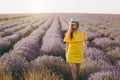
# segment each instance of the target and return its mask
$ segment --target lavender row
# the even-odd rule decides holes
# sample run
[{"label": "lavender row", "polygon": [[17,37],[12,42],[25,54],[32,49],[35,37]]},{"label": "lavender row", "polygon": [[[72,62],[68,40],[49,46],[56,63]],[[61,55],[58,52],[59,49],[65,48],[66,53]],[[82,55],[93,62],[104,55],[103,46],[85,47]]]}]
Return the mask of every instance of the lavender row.
[{"label": "lavender row", "polygon": [[[119,51],[120,51],[120,48],[118,47],[115,48],[116,48],[107,52],[105,52],[99,49],[101,49],[91,48],[92,47],[85,49],[85,56],[84,57],[85,57],[84,62],[81,64],[81,67],[80,67],[80,72],[79,72],[79,75],[81,79],[83,79],[83,80],[85,79],[88,80],[89,77],[89,80],[95,80],[98,79],[98,80],[101,80],[102,79],[103,75],[102,74],[110,71],[110,75],[109,75],[109,73],[108,73],[108,77],[107,74],[104,74],[106,76],[106,78],[108,78],[109,79],[110,75],[114,75],[115,77],[114,76],[112,80],[119,80],[119,79],[115,79],[115,78],[119,78],[119,76],[116,76],[116,75],[119,75],[119,70],[120,70],[120,68],[119,68],[119,60],[120,60]],[[110,71],[112,69],[112,67],[114,67],[115,66],[115,69],[118,69],[118,72],[117,72],[114,70],[114,71]],[[103,72],[100,72],[100,75],[99,74],[97,75],[96,74],[99,73],[99,71],[103,71]],[[114,73],[116,74],[115,76]],[[113,72],[115,72],[113,73]],[[118,66],[118,67],[117,67]],[[119,69],[118,68],[119,68]],[[101,76],[100,76],[101,75]]]},{"label": "lavender row", "polygon": [[31,79],[35,80],[39,79],[40,80],[45,80],[43,79],[50,80],[55,80],[53,79],[58,80],[72,80],[71,72],[70,67],[65,61],[62,57],[58,57],[54,56],[42,55],[44,56],[41,56],[30,62],[28,62],[24,64],[25,72],[23,74],[23,78],[26,80],[31,80]]},{"label": "lavender row", "polygon": [[15,27],[13,27],[9,29],[9,28],[4,30],[0,32],[0,35],[3,39],[3,37],[8,36],[20,30],[25,28],[25,27],[29,26],[35,22],[36,22],[36,20],[34,21],[33,19],[33,22],[26,23],[18,25]]},{"label": "lavender row", "polygon": [[31,18],[34,18],[34,16],[28,16],[30,17],[20,18],[12,20],[4,21],[4,23],[0,25],[0,31],[4,30],[5,29],[13,27],[22,23],[28,22]]},{"label": "lavender row", "polygon": [[[27,24],[26,21],[23,23],[21,23],[16,26],[11,27],[3,30],[0,32],[0,36],[3,37],[10,35],[16,32],[17,31],[21,30],[22,29],[35,23],[36,22],[37,22],[41,19],[39,18],[43,18],[42,17],[35,19],[37,18],[31,17],[33,19],[28,21],[30,22],[27,21]],[[29,19],[30,19],[30,18],[29,17]]]},{"label": "lavender row", "polygon": [[21,18],[31,16],[34,14],[1,14],[0,17],[0,19],[9,18],[7,19],[17,18]]},{"label": "lavender row", "polygon": [[24,29],[21,30],[10,36],[5,37],[1,39],[0,40],[0,54],[4,54],[2,53],[9,51],[15,43],[24,37],[28,36],[31,32],[38,28],[40,24],[41,24],[47,19],[43,19],[43,20],[36,24],[31,24],[33,25],[28,26]]},{"label": "lavender row", "polygon": [[105,70],[101,70],[92,74],[88,77],[88,80],[120,80],[120,71],[117,67],[113,66],[113,67],[110,68],[112,69]]},{"label": "lavender row", "polygon": [[42,39],[42,45],[40,51],[44,53],[42,54],[52,55],[56,56],[60,56],[64,57],[64,52],[65,52],[63,43],[64,43],[61,35],[62,35],[61,27],[59,23],[58,17],[56,17],[53,22],[51,26],[48,30],[45,35]]},{"label": "lavender row", "polygon": [[[16,80],[16,79],[18,80],[22,78],[21,73],[25,72],[24,70],[24,66],[25,62],[27,62],[35,58],[39,55],[40,55],[40,52],[39,52],[41,40],[45,33],[47,31],[51,24],[52,20],[53,19],[48,19],[50,20],[47,20],[44,24],[40,25],[38,29],[33,31],[29,36],[16,43],[11,51],[3,55],[0,59],[0,65],[4,65],[2,66],[0,66],[0,73],[1,79],[6,79],[7,76],[7,80],[9,77],[9,80]],[[7,75],[4,75],[5,74]]]},{"label": "lavender row", "polygon": [[[49,28],[51,21],[51,19],[49,19],[49,20],[44,23],[45,24],[40,25],[38,29],[34,30],[28,37],[24,38],[16,43],[13,47],[14,48],[7,53],[6,52],[5,55],[7,54],[9,57],[10,54],[19,55],[26,58],[26,60],[30,61],[31,60],[37,57],[39,54],[40,44],[41,46],[40,42],[47,29]],[[1,58],[5,56],[3,54],[3,56]]]},{"label": "lavender row", "polygon": [[61,30],[63,31],[64,34],[67,30],[68,28],[69,27],[67,23],[65,22],[64,21],[62,17],[59,17],[60,22],[61,26]]}]

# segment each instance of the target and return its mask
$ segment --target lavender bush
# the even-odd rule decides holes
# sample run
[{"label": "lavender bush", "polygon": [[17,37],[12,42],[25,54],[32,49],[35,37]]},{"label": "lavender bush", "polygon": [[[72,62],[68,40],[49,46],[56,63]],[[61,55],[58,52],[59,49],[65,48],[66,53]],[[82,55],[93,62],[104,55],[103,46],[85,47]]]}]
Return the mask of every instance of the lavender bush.
[{"label": "lavender bush", "polygon": [[12,74],[11,70],[9,66],[5,65],[6,63],[3,64],[3,61],[0,60],[0,66],[1,64],[0,69],[0,80],[12,80]]},{"label": "lavender bush", "polygon": [[70,65],[69,67],[68,63],[65,62],[64,59],[60,58],[62,57],[57,57],[44,55],[44,56],[39,57],[31,62],[31,64],[30,62],[28,67],[27,65],[28,72],[24,74],[25,80],[32,80],[30,79],[34,80],[36,79],[43,80],[61,80],[61,79],[65,80],[69,80],[73,79],[71,78]]},{"label": "lavender bush", "polygon": [[110,58],[107,57],[105,53],[106,52],[100,51],[102,50],[95,48],[90,48],[92,47],[85,49],[85,58],[89,58],[93,60],[100,60],[98,59],[103,60],[104,60],[110,63]]},{"label": "lavender bush", "polygon": [[44,54],[57,56],[61,56],[64,57],[65,50],[64,47],[63,43],[64,43],[61,35],[62,35],[61,29],[59,25],[58,20],[55,18],[51,26],[46,33],[42,40],[43,41],[42,44],[40,51],[44,52],[42,53]]},{"label": "lavender bush", "polygon": [[98,28],[93,26],[89,26],[87,29],[91,32],[97,32]]},{"label": "lavender bush", "polygon": [[0,77],[1,79],[0,80],[21,80],[22,76],[22,72],[24,67],[25,58],[17,55],[15,55],[12,53],[10,54],[6,54],[0,58],[0,65],[3,65],[1,66],[0,67]]},{"label": "lavender bush", "polygon": [[[68,29],[69,25],[65,22],[64,21],[62,17],[59,17],[61,28],[61,29],[63,33],[61,34],[66,34],[65,33]],[[64,35],[63,36],[64,39]]]},{"label": "lavender bush", "polygon": [[119,44],[120,46],[120,35],[115,38],[115,42]]},{"label": "lavender bush", "polygon": [[[37,16],[37,19],[36,16],[31,16],[33,17],[29,17],[24,19],[14,20],[10,20],[6,22],[2,25],[1,25],[0,30],[0,32],[1,30],[0,35],[3,37],[7,36],[17,31],[26,27],[27,26],[29,26],[33,24],[37,21],[38,21],[39,17],[40,18],[42,17]],[[32,20],[29,19],[33,18],[32,19]]]},{"label": "lavender bush", "polygon": [[116,65],[120,70],[120,61],[119,59],[116,63]]},{"label": "lavender bush", "polygon": [[[16,55],[20,55],[24,57],[29,61],[36,58],[39,54],[40,45],[42,44],[39,44],[42,38],[46,31],[45,32],[45,28],[48,29],[51,22],[51,19],[49,19],[46,23],[40,26],[39,29],[36,30],[32,32],[29,36],[25,38],[20,41],[17,42],[13,47],[13,51],[20,51],[22,52]],[[29,39],[29,43],[28,41]],[[14,54],[16,54],[15,52]]]},{"label": "lavender bush", "polygon": [[115,64],[117,60],[120,60],[120,47],[116,47],[116,48],[111,50],[106,53],[108,57],[110,57],[112,63]]},{"label": "lavender bush", "polygon": [[110,50],[112,47],[117,46],[117,43],[109,38],[104,37],[102,38],[96,38],[91,42],[95,44],[95,46],[106,51]]},{"label": "lavender bush", "polygon": [[113,68],[112,68],[109,70],[102,70],[90,75],[88,80],[120,80],[120,75],[119,77],[120,73],[119,70],[120,72],[120,70],[115,67]]},{"label": "lavender bush", "polygon": [[88,31],[87,33],[88,35],[88,41],[90,41],[90,42],[94,40],[94,39],[99,37],[102,36],[98,33],[96,33]]},{"label": "lavender bush", "polygon": [[14,26],[18,25],[19,22],[17,21],[10,20],[6,22],[1,25],[0,26],[0,31],[4,30],[5,29],[10,28]]},{"label": "lavender bush", "polygon": [[120,35],[120,32],[118,30],[120,30],[120,28],[116,28],[117,30],[113,31],[110,35],[109,37],[113,39],[114,39]]},{"label": "lavender bush", "polygon": [[104,34],[106,37],[111,37],[109,36],[113,37],[111,36],[116,32],[118,32],[119,34],[120,28],[116,28],[112,26],[112,27],[107,28],[107,29]]},{"label": "lavender bush", "polygon": [[98,71],[102,69],[106,69],[110,68],[111,64],[110,63],[105,61],[105,60],[100,59],[96,60],[93,60],[89,58],[85,58],[83,63],[81,64],[80,69],[79,76],[82,80],[86,80],[91,73],[96,73],[94,72]]},{"label": "lavender bush", "polygon": [[[22,73],[24,70],[24,62],[16,62],[19,61],[18,59],[22,60],[27,61],[36,57],[36,53],[32,51],[35,51],[36,49],[35,50],[31,48],[34,48],[32,47],[37,48],[38,51],[39,49],[39,41],[43,35],[45,31],[44,32],[45,28],[46,25],[46,29],[49,28],[48,23],[49,25],[51,20],[52,19],[48,20],[46,24],[44,24],[38,29],[32,33],[31,32],[31,36],[27,37],[27,39],[23,40],[22,39],[20,42],[21,43],[23,42],[24,43],[24,41],[27,43],[30,43],[28,44],[23,44],[22,43],[20,47],[20,44],[19,47],[17,47],[18,43],[15,44],[16,47],[12,48],[14,49],[12,50],[8,53],[5,53],[2,57],[1,55],[0,61],[3,61],[3,63],[1,63],[6,65],[4,66],[10,66],[10,70],[12,71],[8,71],[12,73],[12,80],[21,80],[22,78]],[[28,42],[28,39],[31,39],[34,41]],[[39,30],[42,30],[43,27],[43,31],[40,32]],[[5,70],[7,70],[6,67]],[[3,75],[2,72],[1,75]],[[34,37],[33,35],[34,33]],[[36,43],[37,41],[37,45]],[[15,57],[15,61],[14,59]],[[4,71],[3,72],[4,74]]]},{"label": "lavender bush", "polygon": [[95,33],[100,34],[101,37],[107,37],[105,35],[106,29],[103,29],[99,30]]},{"label": "lavender bush", "polygon": [[[31,27],[29,26],[24,29],[23,29],[10,36],[5,37],[0,40],[0,55],[2,55],[5,52],[9,51],[15,43],[24,37],[28,36],[34,30],[34,27],[35,29],[38,28],[39,26],[33,26],[31,25]],[[43,23],[44,20],[39,23]],[[36,28],[35,27],[36,27]]]}]

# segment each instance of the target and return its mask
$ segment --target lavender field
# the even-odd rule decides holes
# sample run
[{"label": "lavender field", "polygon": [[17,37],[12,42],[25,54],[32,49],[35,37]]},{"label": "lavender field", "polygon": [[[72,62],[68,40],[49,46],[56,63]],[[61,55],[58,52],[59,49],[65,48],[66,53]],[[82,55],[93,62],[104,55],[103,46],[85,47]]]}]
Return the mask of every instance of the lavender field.
[{"label": "lavender field", "polygon": [[80,27],[87,32],[87,47],[85,50],[85,58],[83,63],[81,64],[80,69],[79,76],[79,80],[120,80],[120,15],[108,14],[73,14],[68,13],[60,14],[56,13],[52,14],[52,13],[47,14],[43,13],[45,14],[11,14],[13,15],[7,14],[8,15],[1,14],[0,17],[0,80],[72,80],[71,70],[69,65],[66,61],[65,54],[65,43],[63,40],[66,32],[69,26],[70,17],[79,19]]}]

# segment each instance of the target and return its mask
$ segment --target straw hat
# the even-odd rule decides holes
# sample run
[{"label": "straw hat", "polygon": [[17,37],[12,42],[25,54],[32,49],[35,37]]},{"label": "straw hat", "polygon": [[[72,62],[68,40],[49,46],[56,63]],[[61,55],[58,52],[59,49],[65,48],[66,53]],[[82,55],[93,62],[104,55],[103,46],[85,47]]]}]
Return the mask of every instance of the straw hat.
[{"label": "straw hat", "polygon": [[71,24],[78,23],[79,23],[79,20],[77,19],[71,18],[70,22]]}]

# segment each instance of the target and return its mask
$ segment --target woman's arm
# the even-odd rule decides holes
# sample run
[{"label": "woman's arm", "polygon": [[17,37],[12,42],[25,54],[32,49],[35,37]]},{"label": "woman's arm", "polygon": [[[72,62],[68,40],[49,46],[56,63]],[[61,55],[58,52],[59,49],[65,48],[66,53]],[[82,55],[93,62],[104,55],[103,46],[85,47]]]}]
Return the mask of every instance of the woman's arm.
[{"label": "woman's arm", "polygon": [[87,40],[85,40],[84,45],[87,49]]},{"label": "woman's arm", "polygon": [[66,53],[68,51],[68,47],[69,43],[67,41],[66,43]]},{"label": "woman's arm", "polygon": [[85,39],[84,44],[84,45],[87,49],[87,33],[85,31],[84,36],[84,41]]},{"label": "woman's arm", "polygon": [[65,56],[67,54],[68,48],[69,43],[67,41],[66,44],[66,52]]}]

